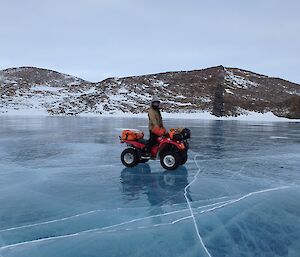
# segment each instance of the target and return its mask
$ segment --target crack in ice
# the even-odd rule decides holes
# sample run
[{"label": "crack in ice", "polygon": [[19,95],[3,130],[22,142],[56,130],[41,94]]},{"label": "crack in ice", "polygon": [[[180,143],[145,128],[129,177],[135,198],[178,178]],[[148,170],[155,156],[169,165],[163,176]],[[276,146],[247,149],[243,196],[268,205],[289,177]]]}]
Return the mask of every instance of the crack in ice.
[{"label": "crack in ice", "polygon": [[199,167],[197,162],[196,160],[198,155],[197,154],[194,158],[194,160],[198,169],[197,173],[194,176],[193,180],[189,183],[188,184],[184,189],[184,195],[188,206],[190,211],[191,215],[195,228],[198,238],[206,253],[209,257],[211,257],[211,255],[208,250],[203,241],[198,228],[194,214],[189,200],[187,196],[188,193],[187,192],[188,188],[197,180],[197,177],[201,171],[200,167]]},{"label": "crack in ice", "polygon": [[[59,219],[52,220],[39,223],[32,224],[15,227],[0,230],[0,233],[3,232],[11,231],[20,229],[27,228],[44,225],[54,223],[71,219],[78,217],[84,216],[92,213],[108,211],[115,210],[130,209],[132,208],[118,208],[114,209],[103,209],[90,211],[67,217],[66,217]],[[183,209],[181,210],[177,210],[172,212],[168,212],[161,214],[154,215],[140,218],[141,220],[150,218],[154,217],[158,217],[168,215],[175,213],[184,212],[182,211],[187,211],[187,209]],[[139,207],[142,208],[147,208],[145,207]],[[138,208],[136,207],[131,207],[134,208]]]},{"label": "crack in ice", "polygon": [[43,225],[54,223],[71,219],[78,217],[87,215],[92,213],[104,211],[106,210],[94,210],[92,211],[86,212],[74,215],[67,217],[62,218],[48,221],[37,223],[31,224],[15,227],[13,227],[5,229],[0,230],[0,233],[3,232],[11,231],[20,229],[33,227]]},{"label": "crack in ice", "polygon": [[[93,231],[98,233],[99,234],[116,232],[125,231],[130,231],[134,230],[143,229],[154,227],[164,226],[171,225],[175,224],[183,220],[191,218],[191,216],[187,216],[182,218],[181,218],[168,223],[154,224],[156,225],[148,226],[140,226],[135,228],[115,229],[109,229],[107,228],[112,228],[114,225],[99,229],[96,229],[100,231]],[[24,245],[38,243],[45,241],[55,240],[65,238],[74,237],[89,232],[93,232],[92,230],[89,230],[80,232],[77,233],[64,235],[53,237],[44,238],[35,240],[27,241],[9,245],[4,246],[0,247],[0,250],[12,248]],[[121,224],[117,224],[115,225],[120,225]]]},{"label": "crack in ice", "polygon": [[291,186],[282,186],[280,187],[279,187],[267,189],[262,190],[249,193],[237,199],[231,200],[226,203],[226,202],[218,206],[208,209],[202,211],[195,214],[201,214],[214,211],[221,208],[231,205],[234,203],[238,202],[251,196],[254,195],[268,192],[280,190],[284,189],[291,188]]},{"label": "crack in ice", "polygon": [[[27,228],[55,223],[79,217],[88,215],[93,213],[109,211],[121,210],[128,209],[147,208],[149,207],[147,206],[142,206],[140,207],[130,207],[124,208],[104,209],[99,209],[93,210],[86,212],[81,213],[70,216],[52,220],[31,224],[14,227],[4,229],[0,230],[0,234],[2,232],[6,232],[16,230]],[[203,201],[209,201],[221,199],[225,198],[230,196],[228,196],[224,197],[212,198],[203,200],[195,201],[195,203]],[[215,203],[198,207],[198,209],[213,206],[224,202],[218,202],[216,203]],[[177,203],[179,204],[163,205],[159,207],[161,207],[182,205],[184,203]],[[182,211],[186,211],[189,209],[182,209]],[[230,201],[232,200],[227,200]]]},{"label": "crack in ice", "polygon": [[[117,230],[117,229],[113,230],[109,228],[114,228],[120,226],[151,218],[154,217],[158,217],[170,215],[172,214],[190,210],[192,209],[184,209],[182,210],[174,211],[161,214],[153,215],[141,218],[135,219],[120,223],[105,227],[78,232],[77,233],[58,236],[39,239],[28,241],[18,243],[4,246],[0,247],[0,250],[12,248],[23,245],[37,243],[45,241],[55,240],[64,238],[73,237],[90,232],[102,233],[122,231],[130,230],[134,230],[138,228],[126,228],[122,230],[121,229]],[[291,188],[291,186],[280,186],[282,187],[271,188],[253,192],[247,194],[240,197],[236,199],[230,200],[208,205],[206,207],[222,203],[222,204],[209,209],[204,210],[199,212],[191,213],[201,215],[201,214],[214,211],[240,201],[254,195],[268,192],[273,191]],[[190,215],[178,219],[168,223],[155,224],[147,227],[142,227],[145,228],[158,227],[160,226],[173,225],[181,221],[195,217]],[[203,208],[206,206],[199,206],[198,208]],[[294,186],[299,188],[299,185]]]}]

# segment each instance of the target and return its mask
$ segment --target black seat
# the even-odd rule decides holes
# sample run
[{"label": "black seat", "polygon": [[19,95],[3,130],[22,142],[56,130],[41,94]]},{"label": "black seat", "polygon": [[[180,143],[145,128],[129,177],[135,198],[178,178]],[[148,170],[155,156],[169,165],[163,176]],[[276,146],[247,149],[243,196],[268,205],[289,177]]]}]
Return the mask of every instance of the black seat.
[{"label": "black seat", "polygon": [[137,140],[139,143],[146,144],[148,143],[148,140],[144,139],[139,139]]}]

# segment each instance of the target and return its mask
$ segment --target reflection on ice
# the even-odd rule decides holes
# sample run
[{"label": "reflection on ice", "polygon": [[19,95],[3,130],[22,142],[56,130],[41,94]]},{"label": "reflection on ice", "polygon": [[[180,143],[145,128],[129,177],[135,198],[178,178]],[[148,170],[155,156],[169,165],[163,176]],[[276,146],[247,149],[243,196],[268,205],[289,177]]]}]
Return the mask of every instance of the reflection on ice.
[{"label": "reflection on ice", "polygon": [[[138,199],[140,195],[146,195],[150,205],[157,206],[161,205],[172,204],[185,203],[184,189],[188,183],[188,174],[187,170],[185,166],[181,166],[178,170],[170,172],[166,171],[162,173],[158,172],[152,173],[149,164],[142,164],[132,168],[124,168],[121,173],[121,179],[123,198],[128,201],[132,201]],[[191,198],[190,194],[189,196],[190,200]]]}]

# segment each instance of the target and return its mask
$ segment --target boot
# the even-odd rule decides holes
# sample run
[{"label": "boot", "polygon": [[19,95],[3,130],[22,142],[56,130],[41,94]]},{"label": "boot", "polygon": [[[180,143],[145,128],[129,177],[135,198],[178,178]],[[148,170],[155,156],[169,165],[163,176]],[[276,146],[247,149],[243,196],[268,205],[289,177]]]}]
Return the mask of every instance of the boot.
[{"label": "boot", "polygon": [[151,157],[151,147],[150,147],[146,145],[143,150],[144,150],[144,156],[147,157]]}]

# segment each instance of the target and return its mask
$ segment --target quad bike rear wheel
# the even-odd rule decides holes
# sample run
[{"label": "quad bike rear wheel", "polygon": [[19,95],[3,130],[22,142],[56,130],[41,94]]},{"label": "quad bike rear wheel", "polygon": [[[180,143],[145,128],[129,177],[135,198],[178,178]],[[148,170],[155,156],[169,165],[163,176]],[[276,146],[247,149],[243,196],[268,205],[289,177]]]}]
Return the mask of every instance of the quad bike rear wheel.
[{"label": "quad bike rear wheel", "polygon": [[160,156],[160,162],[163,168],[167,170],[175,170],[181,164],[181,160],[180,156],[177,152],[173,151],[164,151]]},{"label": "quad bike rear wheel", "polygon": [[124,150],[121,155],[121,160],[124,166],[125,165],[127,167],[132,167],[136,166],[139,162],[140,160],[137,151],[132,148],[128,148]]}]

